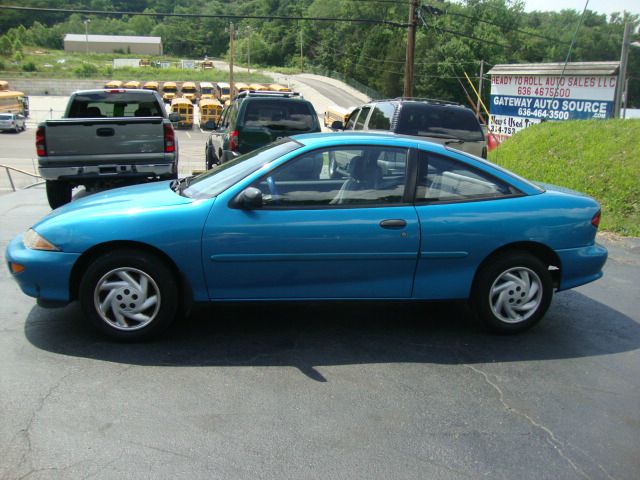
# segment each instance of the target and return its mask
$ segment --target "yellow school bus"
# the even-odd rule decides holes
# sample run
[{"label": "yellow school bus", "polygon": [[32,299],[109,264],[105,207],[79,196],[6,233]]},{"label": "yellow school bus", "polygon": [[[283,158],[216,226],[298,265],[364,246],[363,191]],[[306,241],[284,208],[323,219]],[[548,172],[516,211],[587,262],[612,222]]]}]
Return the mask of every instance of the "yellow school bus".
[{"label": "yellow school bus", "polygon": [[249,85],[243,82],[235,82],[235,93],[236,95],[242,91],[248,90],[249,89]]},{"label": "yellow school bus", "polygon": [[193,114],[194,108],[192,103],[188,99],[180,98],[174,98],[171,102],[171,112],[179,113],[180,119],[176,125],[178,128],[182,128],[189,129],[193,128]]},{"label": "yellow school bus", "polygon": [[345,108],[340,107],[335,105],[331,105],[326,108],[324,115],[324,125],[329,128],[334,121],[340,121],[344,126],[346,123],[346,121],[351,112],[351,109]]},{"label": "yellow school bus", "polygon": [[249,85],[249,89],[255,91],[268,91],[269,89],[268,87],[262,84],[254,83],[253,83]]},{"label": "yellow school bus", "polygon": [[112,80],[110,81],[109,81],[104,84],[104,88],[111,89],[118,88],[122,88],[123,82],[118,80]]},{"label": "yellow school bus", "polygon": [[198,91],[195,82],[184,82],[181,88],[182,97],[192,102],[192,103],[196,103],[198,95]]},{"label": "yellow school bus", "polygon": [[214,87],[212,83],[210,82],[201,82],[199,83],[200,91],[200,101],[207,99],[214,99],[215,97]]},{"label": "yellow school bus", "polygon": [[140,89],[141,85],[141,83],[142,82],[133,80],[125,83],[124,82],[123,88],[130,89]]},{"label": "yellow school bus", "polygon": [[230,99],[230,87],[229,83],[225,82],[218,82],[215,87],[215,96],[222,104]]},{"label": "yellow school bus", "polygon": [[28,117],[29,115],[29,107],[28,98],[22,91],[0,90],[0,113],[16,113]]},{"label": "yellow school bus", "polygon": [[201,99],[199,104],[200,116],[200,128],[202,129],[213,130],[220,117],[223,107],[219,101],[215,99]]},{"label": "yellow school bus", "polygon": [[178,91],[176,82],[164,82],[162,89],[162,97],[165,103],[171,103],[173,99],[177,98],[177,93]]},{"label": "yellow school bus", "polygon": [[157,92],[159,90],[159,86],[158,82],[154,81],[149,81],[145,83],[142,88],[148,90],[153,90]]},{"label": "yellow school bus", "polygon": [[268,88],[268,89],[272,91],[285,92],[291,92],[291,89],[287,87],[283,86],[279,84],[270,84]]}]

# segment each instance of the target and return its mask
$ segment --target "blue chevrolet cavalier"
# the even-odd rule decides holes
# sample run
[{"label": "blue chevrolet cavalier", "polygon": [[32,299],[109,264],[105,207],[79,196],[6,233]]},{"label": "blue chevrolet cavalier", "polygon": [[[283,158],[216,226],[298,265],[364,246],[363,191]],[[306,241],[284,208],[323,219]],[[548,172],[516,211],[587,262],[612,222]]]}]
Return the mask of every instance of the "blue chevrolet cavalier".
[{"label": "blue chevrolet cavalier", "polygon": [[519,332],[537,323],[548,309],[554,290],[566,290],[601,278],[608,251],[594,241],[600,218],[600,205],[590,197],[558,187],[536,185],[487,161],[438,145],[406,136],[355,134],[311,134],[285,138],[196,177],[115,189],[78,199],[54,211],[9,244],[6,254],[9,268],[22,290],[44,306],[60,306],[79,299],[86,319],[103,332],[118,339],[141,339],[160,332],[196,302],[299,300],[425,300],[468,299],[475,313],[492,330],[504,333]]}]

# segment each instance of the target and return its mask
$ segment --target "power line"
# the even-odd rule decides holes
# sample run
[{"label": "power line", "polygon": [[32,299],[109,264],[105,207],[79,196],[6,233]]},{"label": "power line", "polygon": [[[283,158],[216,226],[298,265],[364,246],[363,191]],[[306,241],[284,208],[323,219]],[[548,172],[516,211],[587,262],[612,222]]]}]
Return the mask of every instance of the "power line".
[{"label": "power line", "polygon": [[464,18],[486,24],[497,27],[506,32],[516,32],[521,34],[539,38],[552,42],[563,44],[567,44],[570,42],[564,42],[559,39],[545,36],[536,33],[514,28],[510,28],[503,25],[488,21],[481,18],[468,15],[461,13],[451,11],[447,9],[443,10],[437,7],[429,5],[423,5],[422,9],[428,11],[426,12],[434,16],[438,16],[443,14],[455,16]]},{"label": "power line", "polygon": [[[388,60],[366,56],[354,53],[349,53],[321,43],[316,41],[311,40],[308,42],[317,46],[325,48],[336,54],[347,56],[369,61],[383,63],[404,65],[405,60]],[[414,65],[426,66],[433,65],[440,65],[479,64],[480,60],[471,60],[467,61],[446,61],[424,62],[415,62]]]},{"label": "power line", "polygon": [[[444,28],[431,25],[431,29],[432,28],[441,32],[447,33],[461,37],[467,38],[478,42],[496,45],[505,48],[513,48],[509,45],[498,42],[483,39],[470,35],[460,32],[449,30]],[[425,20],[421,10],[419,8],[418,13],[418,18],[422,21],[424,28],[429,28]]]},{"label": "power line", "polygon": [[30,12],[55,13],[64,13],[90,15],[121,16],[119,15],[135,16],[166,17],[191,18],[211,18],[241,20],[247,19],[268,20],[308,21],[329,22],[342,22],[355,23],[376,24],[385,25],[402,28],[407,28],[407,24],[400,23],[383,20],[378,20],[358,18],[340,18],[318,17],[286,16],[249,15],[215,14],[197,13],[199,14],[183,13],[164,13],[144,12],[112,11],[81,9],[46,8],[36,7],[24,7],[9,5],[0,5],[0,9]]}]

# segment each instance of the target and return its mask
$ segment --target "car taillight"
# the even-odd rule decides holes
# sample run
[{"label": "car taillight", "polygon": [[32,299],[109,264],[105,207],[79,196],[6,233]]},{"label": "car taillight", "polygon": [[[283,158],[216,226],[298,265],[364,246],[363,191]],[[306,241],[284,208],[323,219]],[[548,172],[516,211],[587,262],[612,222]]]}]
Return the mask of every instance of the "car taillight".
[{"label": "car taillight", "polygon": [[175,133],[172,124],[164,124],[164,153],[171,153],[175,152]]},{"label": "car taillight", "polygon": [[46,156],[47,154],[46,150],[45,131],[44,127],[38,127],[36,133],[36,150],[38,156]]},{"label": "car taillight", "polygon": [[237,151],[238,149],[239,144],[238,137],[238,132],[237,130],[230,132],[228,147],[229,145],[229,150],[233,151]]},{"label": "car taillight", "polygon": [[592,217],[591,222],[591,223],[596,229],[599,228],[600,223],[601,219],[601,212],[600,210]]}]

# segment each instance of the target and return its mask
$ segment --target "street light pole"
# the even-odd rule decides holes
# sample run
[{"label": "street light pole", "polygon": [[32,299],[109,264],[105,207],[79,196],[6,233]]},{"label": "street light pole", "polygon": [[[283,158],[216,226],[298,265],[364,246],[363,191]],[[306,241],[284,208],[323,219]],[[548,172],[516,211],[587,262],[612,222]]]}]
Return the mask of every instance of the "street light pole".
[{"label": "street light pole", "polygon": [[251,64],[251,56],[250,58],[251,52],[251,43],[252,29],[250,26],[246,26],[246,31],[248,35],[247,42],[247,49],[248,47],[247,56],[248,70],[248,74],[250,74]]},{"label": "street light pole", "polygon": [[[631,33],[632,29],[632,22],[626,22],[624,31],[621,55],[619,73],[616,86],[614,110],[614,118],[621,118],[621,111],[623,92],[625,88],[627,67]],[[625,108],[626,110],[626,103]]]},{"label": "street light pole", "polygon": [[89,51],[88,42],[88,24],[90,21],[90,19],[86,19],[83,21],[85,28],[85,39],[86,55],[88,56]]},{"label": "street light pole", "polygon": [[230,56],[229,60],[230,72],[230,100],[233,100],[235,87],[234,84],[234,71],[233,73],[234,65],[234,25],[231,21],[229,30],[230,36]]}]

